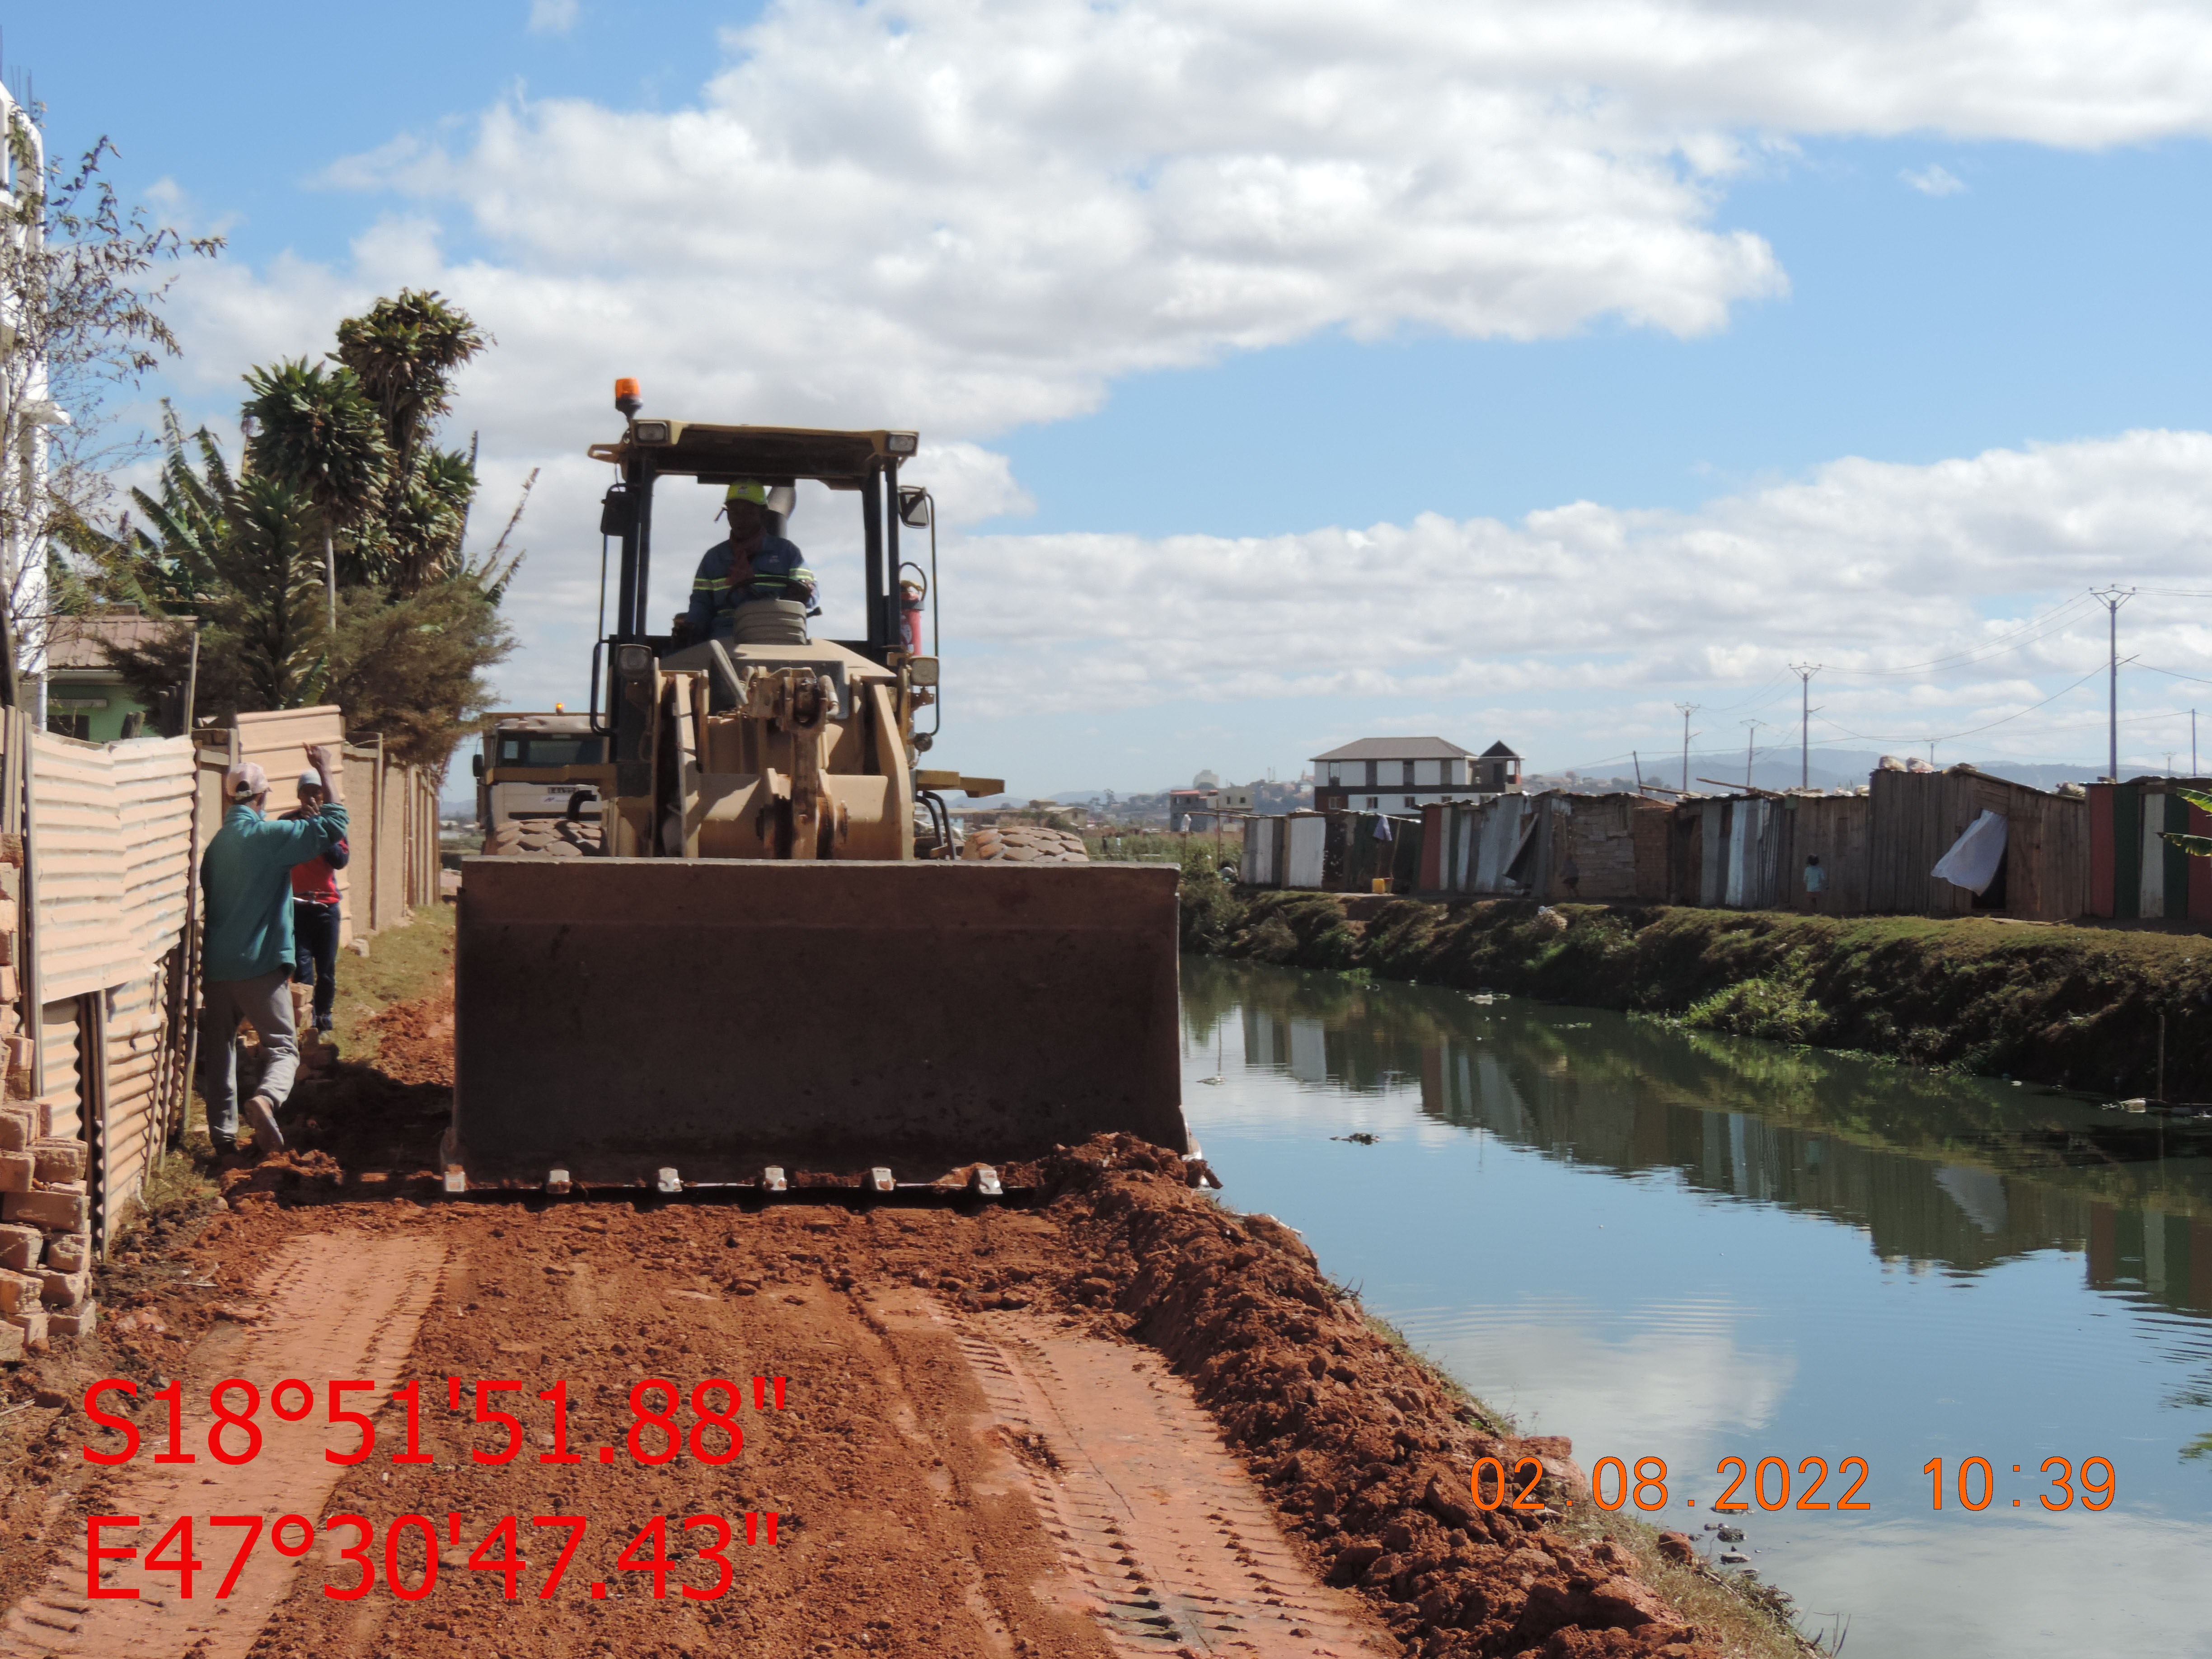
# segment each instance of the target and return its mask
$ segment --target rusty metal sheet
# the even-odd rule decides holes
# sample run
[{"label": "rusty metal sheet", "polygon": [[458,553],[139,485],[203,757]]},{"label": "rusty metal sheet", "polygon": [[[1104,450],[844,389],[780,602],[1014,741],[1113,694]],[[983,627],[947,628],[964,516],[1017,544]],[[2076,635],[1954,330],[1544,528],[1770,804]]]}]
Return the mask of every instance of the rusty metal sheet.
[{"label": "rusty metal sheet", "polygon": [[1109,1129],[1188,1151],[1180,1097],[1176,871],[1158,866],[477,858],[465,860],[457,949],[457,1138],[471,1176],[540,1180],[556,1164],[580,1181],[631,1182],[671,1164],[687,1180],[742,1178],[768,1162],[815,1170],[890,1164],[901,1180],[931,1179],[974,1160],[1006,1164]]}]

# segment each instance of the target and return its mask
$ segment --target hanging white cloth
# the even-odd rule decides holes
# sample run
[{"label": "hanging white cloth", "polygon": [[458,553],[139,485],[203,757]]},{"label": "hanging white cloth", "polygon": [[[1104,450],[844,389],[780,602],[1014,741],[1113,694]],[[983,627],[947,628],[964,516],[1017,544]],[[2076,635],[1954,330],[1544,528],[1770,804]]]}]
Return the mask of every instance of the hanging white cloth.
[{"label": "hanging white cloth", "polygon": [[1983,811],[1933,868],[1931,875],[1979,895],[1990,885],[2002,866],[2008,835],[2008,819],[1994,811]]}]

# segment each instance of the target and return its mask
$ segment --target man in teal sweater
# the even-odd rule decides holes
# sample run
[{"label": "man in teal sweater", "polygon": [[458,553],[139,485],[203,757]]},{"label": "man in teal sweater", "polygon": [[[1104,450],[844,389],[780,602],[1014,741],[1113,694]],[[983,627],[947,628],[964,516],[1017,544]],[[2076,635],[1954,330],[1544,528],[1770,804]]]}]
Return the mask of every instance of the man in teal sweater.
[{"label": "man in teal sweater", "polygon": [[325,802],[313,817],[283,821],[264,817],[270,785],[262,767],[249,762],[229,769],[224,779],[228,805],[224,822],[203,855],[201,878],[204,897],[203,1088],[210,1134],[219,1151],[235,1139],[240,1124],[236,1077],[237,1033],[240,1018],[251,1022],[259,1036],[266,1063],[256,1093],[246,1103],[258,1146],[270,1152],[284,1145],[274,1115],[290,1091],[299,1062],[289,986],[295,952],[291,867],[325,855],[342,843],[349,821],[331,770],[334,757],[326,746],[307,745],[307,758],[322,783]]}]

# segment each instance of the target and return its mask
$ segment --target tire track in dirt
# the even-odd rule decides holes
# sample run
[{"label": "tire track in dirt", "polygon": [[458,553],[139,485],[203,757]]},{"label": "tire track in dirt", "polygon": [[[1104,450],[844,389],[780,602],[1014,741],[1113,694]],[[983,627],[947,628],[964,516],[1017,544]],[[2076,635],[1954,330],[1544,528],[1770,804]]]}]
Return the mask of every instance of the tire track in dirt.
[{"label": "tire track in dirt", "polygon": [[[207,1564],[189,1601],[179,1596],[177,1575],[147,1571],[141,1560],[106,1564],[101,1587],[138,1590],[136,1600],[91,1600],[88,1592],[86,1540],[72,1539],[45,1583],[0,1617],[0,1659],[173,1659],[189,1651],[198,1659],[243,1659],[258,1638],[268,1615],[289,1590],[298,1564],[274,1553],[263,1534],[227,1599],[214,1597],[242,1531],[211,1532],[204,1519],[216,1514],[302,1515],[317,1523],[341,1470],[321,1454],[344,1443],[316,1410],[298,1424],[285,1424],[265,1408],[275,1383],[287,1377],[306,1381],[323,1403],[330,1378],[374,1378],[375,1395],[354,1397],[356,1407],[373,1414],[398,1379],[438,1287],[447,1249],[435,1240],[345,1231],[303,1233],[285,1243],[255,1285],[246,1326],[216,1331],[194,1350],[185,1380],[182,1445],[198,1457],[192,1465],[154,1464],[166,1431],[165,1407],[139,1401],[143,1449],[110,1494],[108,1513],[143,1516],[140,1528],[107,1529],[103,1542],[148,1551],[179,1516],[195,1516],[194,1554]],[[245,1378],[261,1391],[263,1447],[250,1462],[229,1466],[206,1452],[210,1387],[228,1377]],[[111,1394],[105,1409],[127,1403]],[[225,1444],[241,1448],[235,1431]]]},{"label": "tire track in dirt", "polygon": [[931,1298],[879,1302],[873,1312],[888,1332],[949,1332],[989,1407],[975,1432],[1001,1447],[1060,1552],[1064,1578],[1036,1592],[1097,1620],[1117,1653],[1133,1656],[1215,1654],[1310,1659],[1395,1654],[1399,1648],[1355,1597],[1323,1587],[1290,1549],[1268,1507],[1184,1382],[1153,1355],[1124,1344],[1072,1334],[1033,1316],[994,1312],[955,1320]]}]

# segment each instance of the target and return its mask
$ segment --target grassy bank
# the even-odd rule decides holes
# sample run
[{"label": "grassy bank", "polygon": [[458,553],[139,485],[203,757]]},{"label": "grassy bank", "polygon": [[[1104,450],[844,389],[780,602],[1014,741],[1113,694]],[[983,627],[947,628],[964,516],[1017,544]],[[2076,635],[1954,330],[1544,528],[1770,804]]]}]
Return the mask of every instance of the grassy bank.
[{"label": "grassy bank", "polygon": [[1272,892],[1242,894],[1197,868],[1185,872],[1183,948],[1201,953],[1668,1016],[1692,1027],[2130,1097],[2157,1095],[2161,1016],[2165,1030],[2165,1099],[2212,1101],[2212,939],[2198,936],[1906,917],[1843,919],[1659,907],[1538,906],[1518,902],[1342,901],[1332,895]]}]

